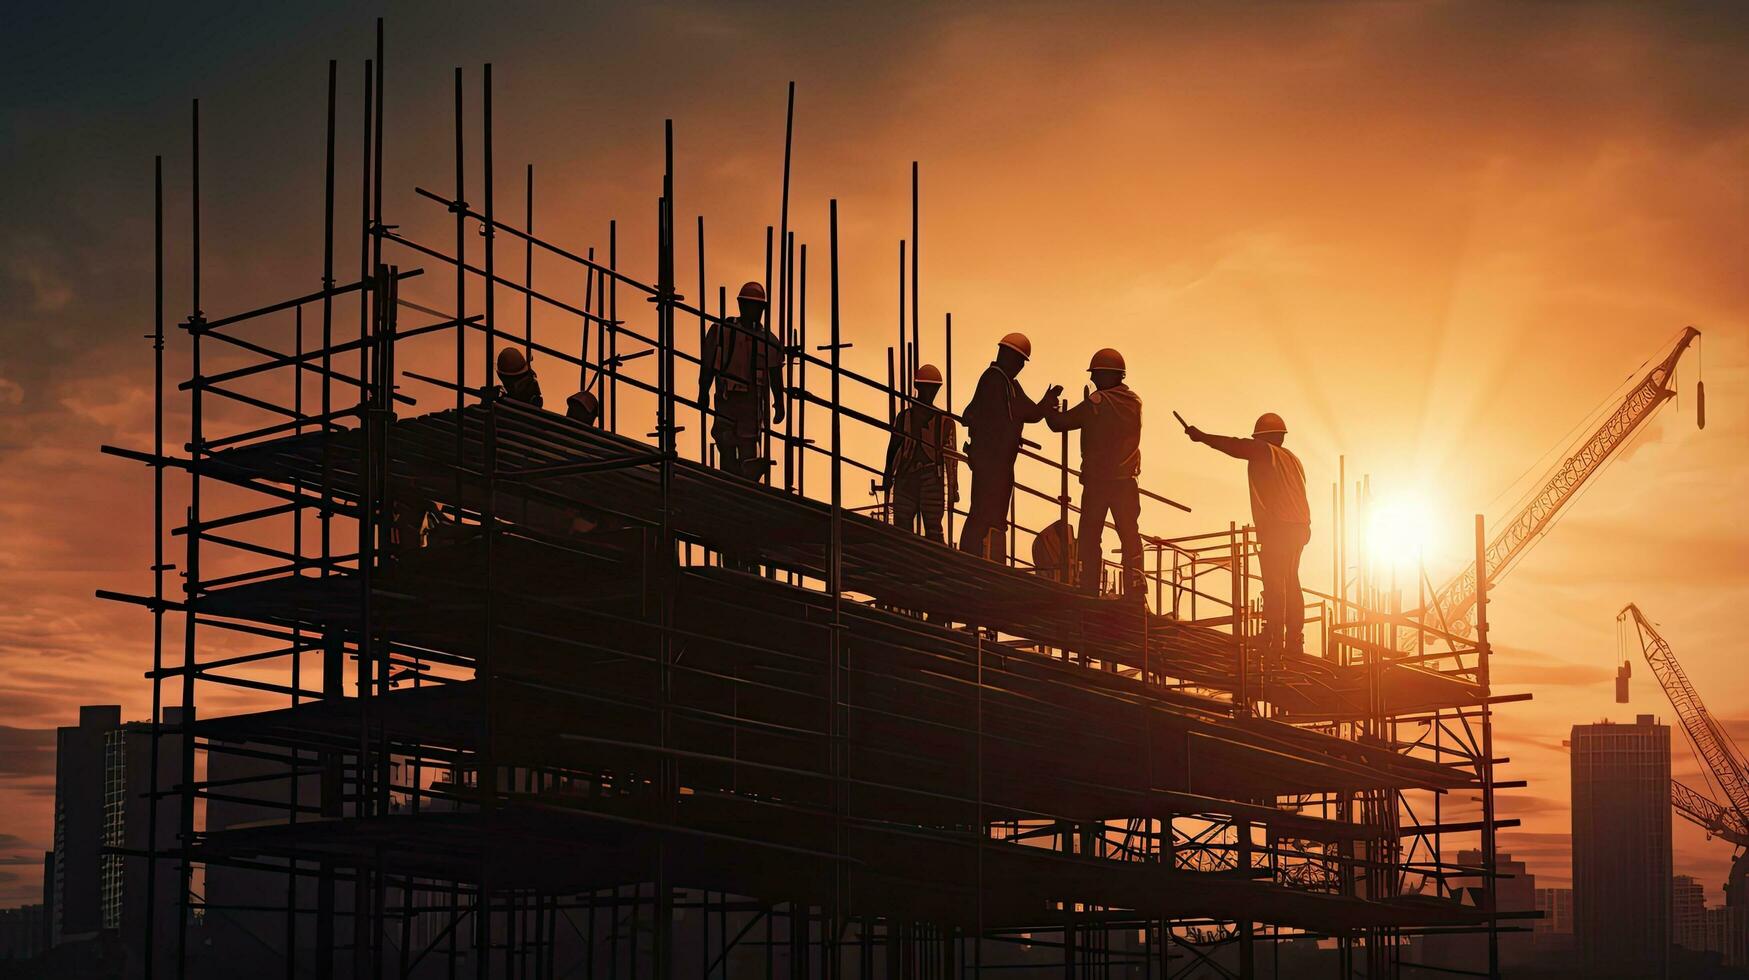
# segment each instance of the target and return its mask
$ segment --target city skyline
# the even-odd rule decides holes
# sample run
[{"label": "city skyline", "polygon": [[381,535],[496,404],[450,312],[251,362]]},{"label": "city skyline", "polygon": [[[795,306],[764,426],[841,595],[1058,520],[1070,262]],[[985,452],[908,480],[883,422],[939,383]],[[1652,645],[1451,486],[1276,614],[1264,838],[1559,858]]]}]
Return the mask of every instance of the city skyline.
[{"label": "city skyline", "polygon": [[[661,183],[662,118],[675,127],[684,285],[695,214],[710,227],[710,294],[763,273],[765,225],[776,222],[787,83],[797,86],[791,229],[813,249],[809,316],[824,324],[827,199],[840,209],[847,368],[877,377],[900,310],[892,265],[911,227],[912,160],[920,176],[922,359],[942,361],[942,318],[953,314],[952,392],[962,407],[999,336],[1018,328],[1032,336],[1031,391],[1057,381],[1077,397],[1091,351],[1109,344],[1129,352],[1129,383],[1148,403],[1142,482],[1195,512],[1146,505],[1149,533],[1188,534],[1247,518],[1244,477],[1184,439],[1171,411],[1213,431],[1242,431],[1261,410],[1282,412],[1305,466],[1314,526],[1303,564],[1308,588],[1331,584],[1330,494],[1340,466],[1409,523],[1376,532],[1425,538],[1425,572],[1437,587],[1469,560],[1472,514],[1497,522],[1599,405],[1692,323],[1704,336],[1677,371],[1676,395],[1493,592],[1493,688],[1533,697],[1495,709],[1494,748],[1529,785],[1499,793],[1500,844],[1550,888],[1570,885],[1569,726],[1646,715],[1680,726],[1638,650],[1612,620],[1629,601],[1646,609],[1727,731],[1749,731],[1749,691],[1736,667],[1733,613],[1749,586],[1749,523],[1737,501],[1749,479],[1749,283],[1734,267],[1749,246],[1742,175],[1749,166],[1749,112],[1713,84],[1749,56],[1749,18],[1692,5],[1529,10],[1494,4],[1249,10],[902,8],[800,13],[771,3],[730,10],[682,5],[556,14],[453,12],[443,25],[391,4],[385,140],[391,210],[407,235],[449,235],[448,215],[413,196],[413,185],[450,191],[448,84],[462,64],[474,115],[483,62],[495,65],[499,209],[522,221],[525,166],[532,166],[538,228],[574,250],[605,249],[607,221],[619,219],[621,269],[653,277],[652,188]],[[319,288],[322,105],[327,59],[339,59],[343,138],[355,139],[360,64],[371,54],[368,19],[340,9],[232,16],[193,4],[163,14],[119,13],[81,31],[76,7],[25,14],[26,48],[3,117],[26,140],[0,166],[10,186],[32,188],[0,253],[0,292],[15,310],[0,358],[0,485],[10,543],[0,548],[0,585],[16,598],[0,627],[1,699],[9,709],[0,746],[0,906],[34,902],[52,835],[54,732],[87,703],[121,704],[124,719],[149,714],[149,616],[93,597],[98,588],[150,592],[151,508],[136,466],[98,455],[98,445],[150,446],[151,163],[165,155],[169,323],[186,317],[187,102],[202,101],[206,313],[217,316],[273,299],[286,281]],[[1672,864],[1719,903],[1732,848],[1675,817]],[[270,699],[236,688],[202,700],[203,718],[258,709]],[[636,40],[583,60],[566,41],[594,30]],[[403,297],[447,309],[447,282],[434,266]],[[343,155],[338,180],[350,221],[360,163]],[[1674,747],[1672,776],[1705,787],[1693,753]],[[1414,563],[1377,545],[1379,575],[1413,576]],[[1704,373],[1711,398],[1705,430],[1696,429],[1695,382]],[[174,331],[170,377],[186,371],[186,337]],[[1614,703],[1614,677],[1630,661],[1630,704]],[[173,445],[188,428],[180,405],[167,418]],[[184,42],[213,58],[164,59]],[[536,330],[562,320],[537,310]]]}]

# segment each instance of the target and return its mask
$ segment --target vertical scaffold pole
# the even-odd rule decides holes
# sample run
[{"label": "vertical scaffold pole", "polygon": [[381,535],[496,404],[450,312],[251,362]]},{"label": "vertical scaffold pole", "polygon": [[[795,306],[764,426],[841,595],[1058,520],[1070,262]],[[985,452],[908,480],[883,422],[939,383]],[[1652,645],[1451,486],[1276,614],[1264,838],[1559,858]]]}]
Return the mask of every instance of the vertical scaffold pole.
[{"label": "vertical scaffold pole", "polygon": [[[476,673],[485,705],[477,780],[487,840],[494,836],[500,779],[495,764],[493,710],[495,668],[492,654],[495,610],[494,549],[496,534],[495,498],[497,405],[489,404],[484,412],[484,443],[480,468],[484,475],[485,489],[481,514],[483,552],[482,575],[484,590],[482,644]],[[496,356],[495,283],[495,221],[492,116],[492,64],[483,65],[482,102],[482,177],[484,204],[483,223],[485,240],[483,290],[485,337],[482,388],[489,390]],[[491,860],[481,859],[475,918],[476,953],[475,963],[478,980],[488,980],[490,972],[492,889]],[[458,432],[464,428],[462,418],[457,418]],[[507,907],[506,924],[508,933],[509,912]],[[512,951],[507,941],[506,954]]]},{"label": "vertical scaffold pole", "polygon": [[[190,606],[184,611],[184,652],[181,691],[183,725],[187,725],[193,713],[197,627],[192,605],[200,586],[201,484],[199,464],[203,454],[202,417],[202,388],[198,383],[191,388],[190,433],[190,456],[196,465],[190,467],[190,491],[184,592]],[[187,947],[192,881],[191,845],[193,840],[195,803],[194,770],[194,741],[185,730],[179,736],[180,761],[179,867],[177,976],[187,976]],[[191,341],[191,379],[201,378],[201,341],[205,319],[200,307],[200,160],[199,99],[192,103],[191,126],[191,311],[188,324]]]},{"label": "vertical scaffold pole", "polygon": [[910,383],[914,383],[916,372],[921,363],[920,330],[920,291],[919,270],[920,248],[919,199],[919,163],[913,160],[911,167],[911,216],[912,220],[911,241],[911,291],[912,305],[910,351],[906,376],[908,392]]},{"label": "vertical scaffold pole", "polygon": [[822,918],[822,941],[836,934],[836,921],[847,903],[848,884],[843,859],[846,841],[841,720],[843,673],[843,588],[842,565],[843,533],[841,395],[842,336],[841,331],[837,199],[831,199],[829,214],[830,252],[830,283],[832,443],[831,510],[828,573],[833,610],[829,641],[829,667],[828,742],[832,791],[834,836],[834,888],[831,919]]},{"label": "vertical scaffold pole", "polygon": [[[146,900],[144,911],[144,980],[153,980],[157,959],[155,911],[159,901],[157,889],[159,793],[162,693],[164,594],[163,506],[164,502],[164,430],[163,393],[164,389],[163,268],[164,241],[163,224],[163,159],[161,154],[154,159],[154,327],[152,336],[154,353],[154,486],[153,561],[154,601],[152,607],[152,649],[153,665],[150,724],[151,728],[147,843]],[[45,914],[52,915],[52,909],[45,909]]]},{"label": "vertical scaffold pole", "polygon": [[1477,678],[1482,697],[1480,773],[1482,784],[1483,824],[1482,830],[1485,874],[1484,911],[1487,916],[1489,977],[1500,977],[1497,877],[1497,864],[1493,767],[1493,746],[1490,667],[1491,647],[1489,640],[1487,546],[1484,516],[1478,513],[1475,517],[1476,587],[1475,625],[1477,640]]},{"label": "vertical scaffold pole", "polygon": [[669,876],[667,832],[675,822],[675,800],[680,790],[676,759],[666,751],[671,743],[672,713],[674,600],[676,555],[671,510],[676,441],[674,331],[674,127],[670,118],[664,126],[665,165],[658,231],[659,254],[657,307],[660,380],[658,429],[662,456],[660,467],[662,524],[659,541],[660,674],[658,702],[660,719],[661,775],[660,795],[664,827],[657,846],[653,903],[656,920],[653,957],[654,977],[666,980],[672,975],[673,894]]}]

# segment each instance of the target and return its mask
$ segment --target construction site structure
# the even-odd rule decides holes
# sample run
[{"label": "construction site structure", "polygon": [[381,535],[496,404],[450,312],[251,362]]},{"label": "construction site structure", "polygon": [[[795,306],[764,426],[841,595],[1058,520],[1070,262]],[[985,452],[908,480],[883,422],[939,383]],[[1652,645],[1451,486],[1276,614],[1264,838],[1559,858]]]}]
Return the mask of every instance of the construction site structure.
[{"label": "construction site structure", "polygon": [[[729,325],[723,291],[709,312],[702,217],[697,218],[697,294],[680,291],[672,123],[655,207],[656,253],[641,276],[621,261],[614,222],[604,251],[533,233],[533,170],[520,226],[495,205],[491,65],[480,74],[480,120],[464,118],[464,72],[455,71],[455,188],[417,193],[454,220],[448,248],[384,219],[383,34],[364,73],[361,204],[350,231],[337,232],[337,64],[329,64],[323,252],[317,287],[212,318],[202,310],[199,103],[190,155],[190,284],[186,442],[167,446],[161,159],[157,178],[156,445],[104,450],[151,468],[157,504],[152,594],[99,593],[151,611],[154,745],[176,746],[181,778],[152,792],[179,801],[176,849],[130,856],[176,859],[178,907],[146,923],[147,975],[378,977],[947,976],[996,970],[1083,976],[1273,976],[1297,955],[1328,958],[1343,976],[1396,976],[1418,934],[1518,928],[1495,900],[1496,789],[1491,727],[1500,695],[1490,685],[1485,528],[1476,520],[1475,630],[1446,631],[1367,574],[1306,595],[1310,653],[1267,661],[1260,655],[1256,534],[1247,526],[1148,540],[1151,608],[1083,595],[1049,569],[991,562],[908,533],[850,505],[847,479],[882,474],[850,446],[882,447],[921,359],[917,171],[914,164],[909,310],[882,381],[845,363],[837,202],[828,204],[826,328],[808,336],[808,249],[789,228],[789,142],[766,288],[792,410],[764,432],[765,476],[751,481],[710,467],[710,412],[685,386],[699,355],[682,323]],[[506,346],[595,395],[598,425],[504,396],[492,372]],[[1067,435],[1059,458],[1026,449],[1020,498],[1068,523]],[[179,525],[163,526],[168,476],[187,477]],[[946,411],[954,412],[952,318],[945,319]],[[484,171],[471,189],[463,167],[473,132]],[[567,270],[536,287],[535,256]],[[163,551],[167,533],[186,545],[178,569]],[[357,275],[341,273],[338,251],[354,243]],[[1009,556],[1034,529],[1013,520]]]}]

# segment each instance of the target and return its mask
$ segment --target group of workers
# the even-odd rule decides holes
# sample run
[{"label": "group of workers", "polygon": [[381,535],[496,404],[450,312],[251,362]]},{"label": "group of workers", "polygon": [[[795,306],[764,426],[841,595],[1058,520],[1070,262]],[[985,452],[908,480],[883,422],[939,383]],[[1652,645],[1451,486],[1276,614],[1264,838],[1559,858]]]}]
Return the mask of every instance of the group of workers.
[{"label": "group of workers", "polygon": [[[1050,385],[1035,402],[1017,381],[1033,352],[1027,336],[1013,332],[1002,338],[963,414],[969,441],[959,449],[955,416],[935,403],[944,379],[938,367],[925,363],[914,371],[912,396],[893,421],[883,474],[894,523],[944,542],[943,516],[960,499],[958,460],[966,459],[973,479],[958,548],[1002,563],[1006,558],[1006,530],[1025,425],[1042,421],[1054,432],[1081,431],[1080,516],[1076,539],[1079,587],[1097,596],[1101,582],[1103,533],[1108,515],[1119,539],[1124,600],[1144,601],[1143,540],[1139,530],[1142,400],[1125,382],[1126,366],[1121,353],[1108,347],[1093,354],[1088,369],[1092,386],[1080,403],[1065,409],[1060,385]],[[737,295],[738,314],[711,325],[701,349],[698,396],[702,408],[715,404],[711,433],[721,469],[758,481],[772,464],[760,447],[766,431],[785,417],[784,347],[766,323],[767,296],[759,282],[748,282]],[[1290,654],[1303,653],[1303,597],[1299,580],[1300,556],[1309,539],[1310,521],[1303,465],[1285,445],[1286,425],[1278,414],[1259,416],[1249,437],[1218,436],[1184,423],[1187,437],[1247,463],[1252,515],[1259,543],[1266,650]],[[505,397],[541,406],[539,383],[521,350],[511,347],[500,353],[497,364]],[[600,401],[583,390],[568,399],[567,416],[592,425],[599,420]]]}]

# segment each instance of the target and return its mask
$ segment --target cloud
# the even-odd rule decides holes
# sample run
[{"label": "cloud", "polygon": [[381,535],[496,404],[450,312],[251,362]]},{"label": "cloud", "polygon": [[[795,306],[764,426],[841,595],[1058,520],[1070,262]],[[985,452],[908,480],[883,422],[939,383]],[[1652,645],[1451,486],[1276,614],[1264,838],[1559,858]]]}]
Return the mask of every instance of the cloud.
[{"label": "cloud", "polygon": [[[14,778],[22,776],[41,776],[53,774],[55,765],[55,732],[51,729],[24,729],[0,725],[0,778]],[[5,847],[5,835],[0,835],[0,849]]]}]

